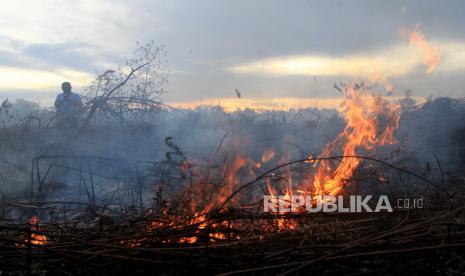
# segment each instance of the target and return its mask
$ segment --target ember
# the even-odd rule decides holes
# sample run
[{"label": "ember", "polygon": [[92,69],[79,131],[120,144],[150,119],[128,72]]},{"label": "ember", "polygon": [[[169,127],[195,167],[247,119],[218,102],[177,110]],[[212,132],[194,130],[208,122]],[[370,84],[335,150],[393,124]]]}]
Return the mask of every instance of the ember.
[{"label": "ember", "polygon": [[[37,245],[42,245],[47,244],[47,238],[46,236],[41,234],[31,233],[31,236],[30,243]],[[36,216],[32,216],[30,222],[30,226],[32,231],[38,231],[42,230],[39,228],[39,218]],[[26,242],[29,242],[29,240],[26,240]]]}]

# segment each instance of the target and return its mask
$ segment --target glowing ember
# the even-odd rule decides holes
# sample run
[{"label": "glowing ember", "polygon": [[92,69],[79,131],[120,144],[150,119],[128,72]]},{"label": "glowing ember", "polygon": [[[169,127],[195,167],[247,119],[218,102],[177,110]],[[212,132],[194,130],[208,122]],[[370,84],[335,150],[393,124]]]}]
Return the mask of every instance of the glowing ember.
[{"label": "glowing ember", "polygon": [[[31,236],[31,244],[40,245],[48,244],[47,243],[47,237],[44,235],[32,233]],[[31,230],[36,231],[40,231],[39,226],[39,218],[36,216],[32,216],[30,220],[30,222]],[[25,241],[28,242],[28,240]]]},{"label": "glowing ember", "polygon": [[217,240],[226,240],[227,238],[225,234],[221,232],[216,232],[214,233],[210,233],[209,236],[211,238],[213,238],[209,240],[211,241],[214,242]]},{"label": "glowing ember", "polygon": [[196,243],[198,239],[197,237],[182,237],[179,239],[179,243],[190,243],[188,244]]}]

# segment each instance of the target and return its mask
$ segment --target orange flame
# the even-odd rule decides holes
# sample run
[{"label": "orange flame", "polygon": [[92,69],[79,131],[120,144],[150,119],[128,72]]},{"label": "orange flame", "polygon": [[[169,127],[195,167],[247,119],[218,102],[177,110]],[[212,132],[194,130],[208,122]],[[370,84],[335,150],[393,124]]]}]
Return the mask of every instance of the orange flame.
[{"label": "orange flame", "polygon": [[[334,140],[325,147],[319,157],[324,158],[330,157],[337,151],[341,151],[344,157],[336,168],[332,170],[332,163],[328,160],[323,160],[313,163],[317,170],[313,184],[316,195],[337,195],[349,181],[354,172],[360,163],[360,159],[349,157],[357,155],[360,149],[371,150],[376,145],[382,145],[396,142],[393,136],[394,131],[398,126],[400,116],[398,106],[385,100],[380,97],[370,96],[362,96],[353,84],[346,87],[346,94],[347,98],[341,105],[341,112],[346,122],[346,126],[343,132],[338,135]],[[381,125],[381,119],[384,119],[384,125]]]},{"label": "orange flame", "polygon": [[[32,233],[31,236],[31,244],[40,245],[48,244],[47,243],[47,237],[44,235]],[[31,230],[39,231],[39,218],[36,216],[32,216],[30,220]]]},{"label": "orange flame", "polygon": [[[239,176],[243,176],[254,177],[254,170],[260,167],[261,163],[254,162],[239,150],[233,156],[222,161],[224,162],[223,166],[205,170],[205,166],[193,167],[189,166],[179,167],[186,172],[190,172],[192,178],[186,178],[184,182],[184,188],[178,196],[184,203],[177,206],[179,215],[170,215],[165,208],[161,218],[152,221],[148,228],[152,230],[166,227],[178,229],[188,225],[193,227],[195,236],[189,236],[181,237],[175,241],[173,240],[166,240],[166,242],[193,243],[199,242],[198,234],[202,234],[207,227],[210,231],[209,236],[211,242],[228,239],[238,239],[238,236],[227,236],[221,232],[215,232],[218,228],[227,227],[222,223],[210,223],[207,218],[207,214],[220,207],[226,202],[228,206],[233,205],[240,199],[239,195],[233,198],[229,198],[234,192],[240,183],[237,180]],[[247,143],[241,138],[237,138],[232,141],[232,149],[239,149],[241,144]],[[274,152],[270,150],[265,158],[273,158]]]},{"label": "orange flame", "polygon": [[424,36],[419,28],[418,23],[415,30],[410,33],[409,40],[410,44],[416,46],[422,50],[423,54],[423,61],[427,68],[427,73],[434,71],[439,64],[441,59],[438,48],[432,46],[426,41]]},{"label": "orange flame", "polygon": [[[284,197],[276,202],[276,207],[282,204],[287,208],[291,208],[291,202],[294,195],[293,181],[291,173],[291,168],[288,166],[286,171],[283,171],[284,175],[278,176],[274,173],[266,179],[266,183],[268,192],[271,196],[277,197],[283,193]],[[297,229],[297,221],[283,218],[277,218],[275,220],[278,231],[293,230]],[[277,191],[272,185],[272,180],[276,180],[281,186],[282,191]],[[286,158],[281,158],[280,161],[281,165],[290,161]],[[280,214],[284,214],[284,212],[279,212]]]}]

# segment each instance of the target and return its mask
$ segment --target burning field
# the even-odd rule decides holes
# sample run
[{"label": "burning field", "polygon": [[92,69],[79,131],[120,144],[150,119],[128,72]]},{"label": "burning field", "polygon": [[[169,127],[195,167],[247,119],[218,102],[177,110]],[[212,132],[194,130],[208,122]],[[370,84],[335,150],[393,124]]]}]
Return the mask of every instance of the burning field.
[{"label": "burning field", "polygon": [[[461,275],[465,272],[465,158],[465,100],[444,97],[414,99],[412,89],[400,92],[388,75],[375,71],[367,79],[335,83],[333,87],[341,102],[335,109],[313,107],[283,110],[245,110],[225,111],[221,106],[204,106],[193,109],[174,108],[161,102],[168,80],[168,74],[163,68],[164,47],[151,43],[140,46],[125,67],[100,73],[83,93],[83,102],[74,118],[60,118],[55,111],[26,100],[4,101],[0,107],[0,193],[0,275],[178,275],[182,274],[231,275],[243,274],[266,275],[347,274],[422,275],[426,274]],[[440,50],[426,40],[418,25],[407,33],[409,45],[421,54],[423,75],[428,76],[441,64]],[[289,69],[302,69],[299,62],[289,61]],[[243,65],[230,70],[245,71],[256,67]],[[272,72],[276,59],[267,62]],[[238,100],[244,95],[235,89]]]},{"label": "burning field", "polygon": [[[12,104],[4,103],[2,111],[19,120],[3,129],[2,183],[11,185],[9,194],[4,192],[2,200],[1,265],[3,274],[156,274],[305,274],[309,271],[327,274],[370,274],[377,273],[424,274],[432,271],[455,275],[465,269],[462,257],[465,245],[462,139],[465,102],[444,98],[415,105],[408,96],[400,101],[390,100],[363,82],[336,86],[344,93],[344,100],[338,111],[313,109],[284,112],[261,112],[240,111],[227,113],[216,107],[187,111],[154,110],[144,113],[158,125],[144,123],[139,117],[126,119],[123,125],[113,125],[101,119],[76,132],[45,125],[39,121],[21,121]],[[315,207],[330,196],[368,195],[375,198],[387,196],[392,208],[375,211],[376,202],[368,202],[365,210],[349,207],[352,202],[338,203],[339,210],[322,210]],[[310,211],[294,199],[298,195],[311,198],[305,205],[318,211]],[[457,142],[438,141],[436,130]],[[21,161],[32,158],[32,166],[20,167]],[[47,118],[48,112],[35,110],[36,117]],[[60,137],[63,141],[51,145],[49,141]],[[30,184],[15,187],[20,179]],[[413,131],[425,130],[421,135],[411,135]],[[275,199],[265,203],[264,195]],[[164,147],[154,143],[163,140]]]}]

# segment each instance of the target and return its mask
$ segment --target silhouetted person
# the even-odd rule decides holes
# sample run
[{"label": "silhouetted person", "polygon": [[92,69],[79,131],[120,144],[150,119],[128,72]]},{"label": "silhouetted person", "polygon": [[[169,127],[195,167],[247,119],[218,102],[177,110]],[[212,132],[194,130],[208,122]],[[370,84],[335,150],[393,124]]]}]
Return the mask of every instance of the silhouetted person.
[{"label": "silhouetted person", "polygon": [[82,101],[80,95],[71,91],[72,89],[70,82],[63,82],[62,87],[63,93],[59,94],[56,98],[55,102],[55,106],[57,111],[57,123],[59,127],[72,128],[77,126],[78,122],[77,118],[82,106]]}]

